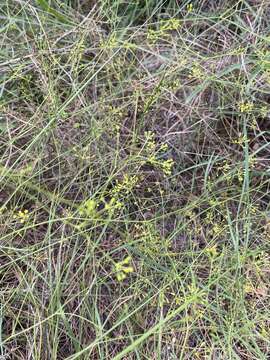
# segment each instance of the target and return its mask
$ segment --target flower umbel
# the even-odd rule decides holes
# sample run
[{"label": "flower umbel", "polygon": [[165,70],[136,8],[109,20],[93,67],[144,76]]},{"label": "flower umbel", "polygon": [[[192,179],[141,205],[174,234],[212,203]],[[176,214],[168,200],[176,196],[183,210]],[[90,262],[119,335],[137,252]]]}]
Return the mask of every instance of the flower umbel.
[{"label": "flower umbel", "polygon": [[14,216],[13,215],[14,219],[17,219],[21,222],[19,223],[24,223],[28,220],[29,216],[29,212],[26,208],[25,210],[19,210]]},{"label": "flower umbel", "polygon": [[243,102],[239,104],[239,109],[241,113],[249,113],[253,110],[254,106],[254,104],[250,102],[246,102],[246,103]]},{"label": "flower umbel", "polygon": [[187,5],[187,12],[192,12],[193,10],[193,4],[191,3]]},{"label": "flower umbel", "polygon": [[171,158],[164,158],[164,154],[168,151],[169,147],[167,143],[158,144],[155,140],[155,135],[154,133],[149,131],[150,132],[145,132],[146,141],[145,150],[146,150],[147,162],[152,165],[162,170],[164,174],[164,175],[169,176],[172,174],[172,170],[174,165],[174,160]]},{"label": "flower umbel", "polygon": [[216,246],[216,244],[206,249],[206,253],[212,258],[214,258],[218,256],[217,244]]},{"label": "flower umbel", "polygon": [[131,257],[129,256],[123,260],[115,264],[116,279],[120,282],[127,278],[127,274],[134,272],[134,268],[133,267],[130,263],[131,263]]}]

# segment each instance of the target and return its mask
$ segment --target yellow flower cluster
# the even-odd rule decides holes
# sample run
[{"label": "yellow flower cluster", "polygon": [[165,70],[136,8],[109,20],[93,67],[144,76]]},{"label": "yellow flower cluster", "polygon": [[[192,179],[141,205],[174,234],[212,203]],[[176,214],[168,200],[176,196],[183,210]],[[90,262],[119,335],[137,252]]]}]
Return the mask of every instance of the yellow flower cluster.
[{"label": "yellow flower cluster", "polygon": [[154,137],[155,136],[153,132],[145,132],[146,141],[146,145],[147,161],[148,163],[161,169],[165,175],[169,176],[172,174],[172,170],[174,165],[174,161],[172,158],[166,159],[167,160],[158,158],[159,155],[168,150],[168,144],[163,144],[159,145],[155,142]]},{"label": "yellow flower cluster", "polygon": [[123,260],[115,264],[116,279],[120,282],[126,279],[127,275],[135,271],[132,265],[130,264],[132,259],[131,259],[130,255]]},{"label": "yellow flower cluster", "polygon": [[218,170],[222,171],[224,175],[227,175],[231,167],[228,161],[228,160],[225,159],[225,161],[224,159],[222,165],[218,167]]},{"label": "yellow flower cluster", "polygon": [[241,146],[250,141],[249,140],[247,137],[247,136],[240,134],[239,133],[239,137],[236,139],[232,141],[235,144],[237,144]]},{"label": "yellow flower cluster", "polygon": [[135,175],[131,176],[124,174],[122,181],[116,180],[115,186],[109,191],[105,194],[110,198],[105,200],[105,196],[101,196],[96,199],[89,199],[83,202],[80,206],[79,210],[79,214],[88,218],[97,218],[97,216],[100,212],[98,211],[98,207],[103,205],[105,210],[111,214],[115,211],[123,208],[124,206],[121,198],[129,194],[132,190],[139,182],[139,177]]},{"label": "yellow flower cluster", "polygon": [[124,174],[123,178],[121,181],[117,179],[115,184],[113,188],[109,191],[110,201],[105,203],[105,208],[107,211],[112,213],[113,211],[121,209],[124,207],[123,200],[124,197],[131,193],[138,183],[140,179],[139,176],[135,175],[131,176],[127,174]]},{"label": "yellow flower cluster", "polygon": [[213,226],[212,231],[212,232],[214,235],[218,235],[224,231],[224,228],[222,224],[215,223]]},{"label": "yellow flower cluster", "polygon": [[174,81],[170,81],[167,86],[168,90],[172,91],[173,92],[178,91],[181,86],[180,80],[176,80]]},{"label": "yellow flower cluster", "polygon": [[189,78],[193,78],[201,80],[202,79],[205,77],[205,74],[202,68],[198,63],[194,63],[194,64],[191,69],[189,76]]},{"label": "yellow flower cluster", "polygon": [[267,106],[263,106],[260,108],[260,112],[261,116],[266,117],[267,116],[269,112],[269,108]]},{"label": "yellow flower cluster", "polygon": [[20,210],[12,217],[15,219],[17,219],[21,222],[19,223],[24,223],[28,220],[29,216],[29,212],[26,208],[25,210]]},{"label": "yellow flower cluster", "polygon": [[250,113],[254,108],[254,104],[250,102],[243,102],[239,104],[239,109],[241,113]]},{"label": "yellow flower cluster", "polygon": [[156,147],[156,143],[154,139],[155,135],[154,132],[150,131],[146,131],[144,134],[144,135],[146,139],[146,148],[148,152],[155,151]]},{"label": "yellow flower cluster", "polygon": [[170,31],[179,29],[181,25],[181,20],[173,18],[172,18],[165,21],[163,21],[160,30],[163,31]]},{"label": "yellow flower cluster", "polygon": [[167,33],[170,31],[174,31],[179,29],[181,25],[181,20],[173,18],[171,19],[165,20],[161,22],[161,25],[159,29],[155,30],[153,29],[149,29],[147,33],[147,39],[150,41],[155,43],[158,39],[166,37],[168,37],[169,34]]},{"label": "yellow flower cluster", "polygon": [[164,161],[161,164],[162,171],[163,171],[165,175],[170,176],[172,173],[172,169],[174,165],[174,160],[172,159],[168,159]]},{"label": "yellow flower cluster", "polygon": [[169,238],[162,237],[156,227],[152,222],[146,222],[142,224],[135,224],[133,236],[136,241],[136,245],[141,252],[150,258],[155,258],[160,255],[161,252],[168,253],[170,244]]},{"label": "yellow flower cluster", "polygon": [[83,216],[92,217],[96,214],[96,207],[97,205],[95,200],[93,199],[88,199],[82,204],[79,210],[79,214]]},{"label": "yellow flower cluster", "polygon": [[187,5],[187,12],[192,12],[193,10],[193,4],[191,3]]},{"label": "yellow flower cluster", "polygon": [[115,195],[118,194],[122,193],[123,194],[127,194],[131,192],[134,187],[138,184],[139,178],[137,175],[131,176],[127,175],[129,174],[124,174],[123,179],[122,181],[116,180],[116,184],[111,191],[111,194]]},{"label": "yellow flower cluster", "polygon": [[160,37],[160,32],[156,30],[150,29],[149,29],[147,33],[147,40],[148,40],[153,43],[155,43]]},{"label": "yellow flower cluster", "polygon": [[105,205],[105,211],[106,209],[109,213],[113,213],[116,210],[118,210],[124,207],[124,204],[118,200],[114,197],[112,197],[109,202],[106,202]]}]

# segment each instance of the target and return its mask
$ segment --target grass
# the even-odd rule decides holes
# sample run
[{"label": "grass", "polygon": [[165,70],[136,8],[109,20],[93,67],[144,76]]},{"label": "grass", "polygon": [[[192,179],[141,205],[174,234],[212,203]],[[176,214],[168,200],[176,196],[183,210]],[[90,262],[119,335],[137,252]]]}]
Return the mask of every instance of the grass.
[{"label": "grass", "polygon": [[0,339],[0,357],[4,359],[126,359],[172,360],[185,359],[270,359],[269,292],[270,251],[269,180],[269,117],[270,63],[269,40],[269,1],[119,1],[1,1],[0,5],[1,32],[0,69],[1,76],[0,159],[0,272],[1,276]]}]

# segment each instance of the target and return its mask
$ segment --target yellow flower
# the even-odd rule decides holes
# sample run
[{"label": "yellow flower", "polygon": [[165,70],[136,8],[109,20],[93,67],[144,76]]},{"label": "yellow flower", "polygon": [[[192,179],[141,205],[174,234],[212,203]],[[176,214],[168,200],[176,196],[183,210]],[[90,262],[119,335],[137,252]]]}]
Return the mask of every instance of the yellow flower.
[{"label": "yellow flower", "polygon": [[269,108],[266,106],[262,106],[260,110],[260,114],[264,117],[266,117],[269,112]]},{"label": "yellow flower", "polygon": [[130,263],[132,259],[131,258],[129,255],[128,257],[121,261],[115,264],[116,279],[120,282],[127,278],[127,274],[134,272],[134,268],[133,267]]},{"label": "yellow flower", "polygon": [[26,208],[25,210],[20,210],[12,217],[15,219],[17,219],[21,222],[19,223],[24,223],[28,220],[29,216],[29,212]]},{"label": "yellow flower", "polygon": [[176,305],[180,305],[182,302],[181,298],[178,296],[176,296],[175,299],[175,303]]},{"label": "yellow flower", "polygon": [[247,294],[253,294],[254,292],[254,286],[252,284],[248,283],[247,282],[244,286],[244,292]]},{"label": "yellow flower", "polygon": [[243,134],[239,133],[239,137],[236,139],[232,141],[235,144],[237,144],[241,146],[246,143],[250,141],[249,140],[246,135],[241,135]]},{"label": "yellow flower", "polygon": [[250,102],[246,102],[246,103],[243,102],[239,104],[239,109],[241,113],[248,113],[252,111],[254,107],[254,104]]},{"label": "yellow flower", "polygon": [[189,77],[191,78],[195,78],[200,80],[204,78],[205,74],[202,68],[198,63],[194,63],[194,64],[191,69]]},{"label": "yellow flower", "polygon": [[193,4],[191,3],[187,5],[187,10],[188,12],[192,12],[193,10]]},{"label": "yellow flower", "polygon": [[163,162],[162,162],[161,166],[163,171],[165,175],[169,175],[168,176],[172,174],[172,169],[174,164],[174,160],[172,159],[168,159]]},{"label": "yellow flower", "polygon": [[167,143],[163,143],[162,145],[161,143],[160,150],[161,151],[163,151],[164,152],[168,150],[168,144]]},{"label": "yellow flower", "polygon": [[97,204],[95,200],[93,199],[88,199],[80,206],[79,213],[80,215],[88,217],[93,217],[96,213],[96,208]]},{"label": "yellow flower", "polygon": [[126,278],[126,274],[122,272],[118,272],[116,275],[116,279],[120,282],[124,280]]},{"label": "yellow flower", "polygon": [[172,19],[168,19],[170,20],[163,21],[162,25],[160,29],[162,31],[177,30],[181,25],[181,20],[173,18]]},{"label": "yellow flower", "polygon": [[206,248],[206,252],[209,256],[214,258],[215,257],[218,255],[217,246],[218,245],[213,245],[213,246],[207,249]]}]

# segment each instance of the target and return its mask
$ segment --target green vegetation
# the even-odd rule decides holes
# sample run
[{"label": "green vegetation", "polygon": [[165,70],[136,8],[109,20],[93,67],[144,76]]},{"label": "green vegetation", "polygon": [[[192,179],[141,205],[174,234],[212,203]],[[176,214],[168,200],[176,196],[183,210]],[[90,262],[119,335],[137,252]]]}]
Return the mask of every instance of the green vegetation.
[{"label": "green vegetation", "polygon": [[0,296],[0,359],[45,360],[103,359],[107,360],[270,359],[270,296],[269,292],[270,254],[270,170],[270,50],[269,23],[270,5],[268,0],[135,1],[105,0],[34,1],[0,0],[1,41],[0,60],[0,269],[1,279]]}]

